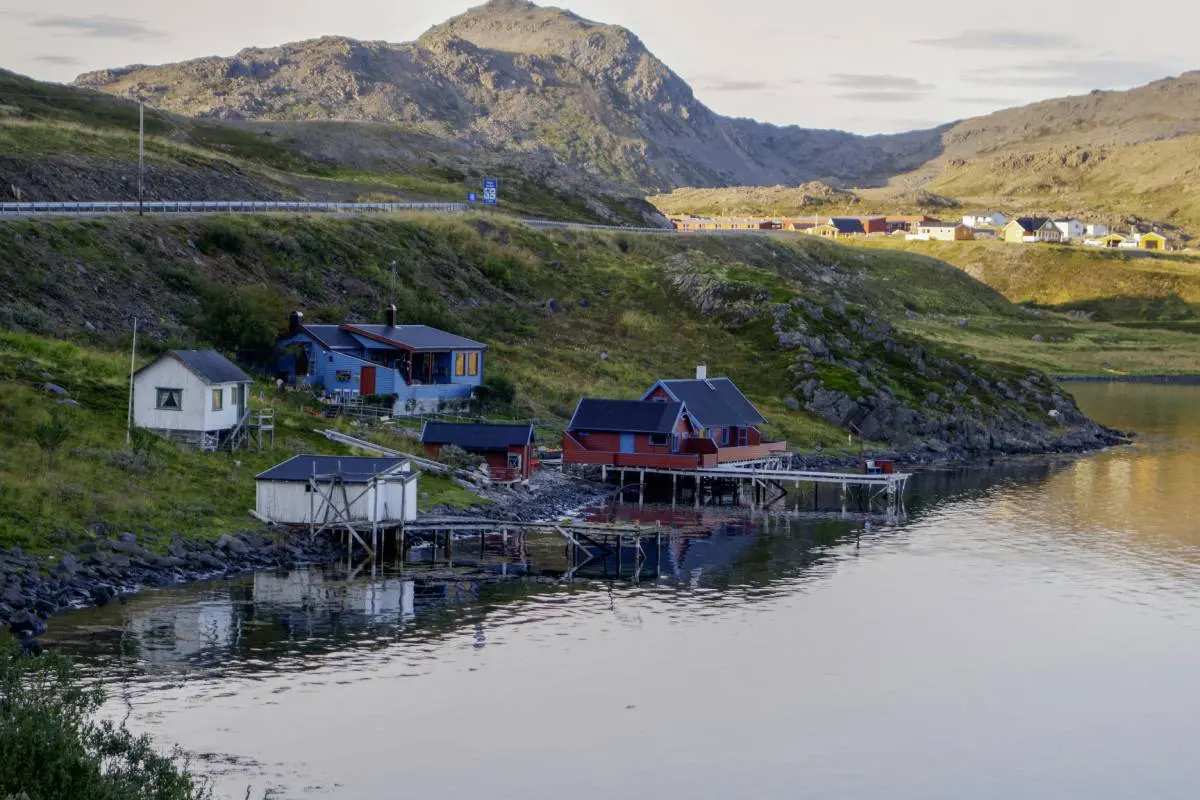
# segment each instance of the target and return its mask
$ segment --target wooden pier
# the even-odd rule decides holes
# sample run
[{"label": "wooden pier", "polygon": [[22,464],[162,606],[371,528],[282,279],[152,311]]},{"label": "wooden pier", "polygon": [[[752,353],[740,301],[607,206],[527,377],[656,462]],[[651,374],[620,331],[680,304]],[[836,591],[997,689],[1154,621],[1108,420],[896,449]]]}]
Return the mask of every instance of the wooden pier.
[{"label": "wooden pier", "polygon": [[[712,496],[722,485],[733,485],[738,493],[744,487],[750,490],[750,505],[756,509],[776,509],[790,496],[787,487],[794,487],[797,504],[801,487],[811,485],[813,489],[813,511],[818,510],[821,486],[834,486],[838,490],[842,514],[849,513],[852,494],[857,492],[866,503],[859,511],[870,513],[878,506],[888,518],[899,518],[905,514],[905,494],[911,473],[870,474],[806,471],[764,467],[757,465],[730,465],[716,468],[683,470],[650,467],[633,469],[601,467],[602,479],[607,483],[611,473],[618,473],[619,483],[617,502],[624,503],[626,489],[637,488],[639,508],[645,504],[647,476],[666,476],[670,478],[671,507],[675,507],[690,488],[690,499],[695,509],[699,509],[704,503],[705,489]],[[632,481],[627,480],[631,474],[636,478]]]}]

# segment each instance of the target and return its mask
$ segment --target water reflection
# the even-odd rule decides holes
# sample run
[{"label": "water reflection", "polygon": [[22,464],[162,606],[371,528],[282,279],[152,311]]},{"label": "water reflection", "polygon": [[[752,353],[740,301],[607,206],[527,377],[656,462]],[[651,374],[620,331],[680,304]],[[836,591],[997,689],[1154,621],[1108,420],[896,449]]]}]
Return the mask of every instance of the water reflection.
[{"label": "water reflection", "polygon": [[[132,723],[196,752],[237,753],[251,760],[218,771],[222,792],[241,797],[247,784],[282,786],[287,797],[380,796],[395,790],[473,792],[480,796],[607,796],[612,788],[578,780],[579,747],[590,746],[623,764],[658,764],[662,770],[633,769],[646,790],[701,797],[794,796],[797,770],[814,796],[899,797],[1008,796],[1188,796],[1190,761],[1165,762],[1152,743],[1163,734],[1186,741],[1200,732],[1183,710],[1200,686],[1200,561],[1198,557],[1200,390],[1195,387],[1073,386],[1085,410],[1112,425],[1141,432],[1138,445],[1086,457],[1014,460],[926,471],[914,481],[904,524],[716,509],[703,517],[713,536],[664,536],[647,554],[638,580],[606,558],[564,581],[571,567],[560,540],[520,542],[518,559],[488,540],[459,549],[464,564],[416,569],[394,565],[349,581],[344,569],[280,571],[233,581],[144,594],[123,605],[80,612],[57,622],[52,635],[117,687],[114,713],[132,710]],[[980,774],[993,775],[995,791],[979,792]],[[713,730],[739,731],[714,743]]]}]

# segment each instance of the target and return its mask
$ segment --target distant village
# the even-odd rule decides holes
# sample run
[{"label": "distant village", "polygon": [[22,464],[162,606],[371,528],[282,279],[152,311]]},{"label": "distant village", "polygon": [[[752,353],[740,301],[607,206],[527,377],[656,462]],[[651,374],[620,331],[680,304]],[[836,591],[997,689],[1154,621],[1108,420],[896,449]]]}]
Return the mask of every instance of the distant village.
[{"label": "distant village", "polygon": [[677,217],[670,220],[675,229],[682,232],[753,231],[773,231],[801,233],[834,239],[868,236],[895,236],[914,241],[950,241],[997,240],[1018,244],[1045,243],[1080,245],[1093,247],[1163,251],[1175,248],[1175,242],[1160,232],[1133,227],[1124,231],[1113,230],[1106,225],[1068,217],[1058,218],[1031,216],[1011,218],[999,211],[981,211],[964,214],[960,220],[944,220],[924,215],[844,216],[793,218],[723,218]]}]

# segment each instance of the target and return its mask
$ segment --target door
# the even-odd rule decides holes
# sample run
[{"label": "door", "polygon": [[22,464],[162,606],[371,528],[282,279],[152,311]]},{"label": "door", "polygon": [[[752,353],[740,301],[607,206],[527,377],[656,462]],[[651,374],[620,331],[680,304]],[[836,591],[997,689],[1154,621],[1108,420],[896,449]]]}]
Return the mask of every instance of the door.
[{"label": "door", "polygon": [[620,452],[622,453],[631,454],[635,452],[635,439],[633,433],[620,433]]},{"label": "door", "polygon": [[376,394],[376,367],[367,367],[363,366],[361,370],[360,387],[360,395],[367,396]]}]

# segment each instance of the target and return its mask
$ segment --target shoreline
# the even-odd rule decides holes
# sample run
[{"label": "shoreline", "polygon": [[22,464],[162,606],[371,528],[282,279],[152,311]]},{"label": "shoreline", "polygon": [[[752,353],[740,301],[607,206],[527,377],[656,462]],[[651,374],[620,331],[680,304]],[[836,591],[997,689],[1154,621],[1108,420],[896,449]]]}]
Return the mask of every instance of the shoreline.
[{"label": "shoreline", "polygon": [[[74,552],[48,558],[26,556],[20,548],[0,552],[0,629],[7,627],[18,638],[24,630],[40,637],[52,616],[112,602],[121,602],[147,588],[166,588],[229,578],[264,570],[335,564],[345,555],[344,547],[325,536],[310,542],[307,536],[283,537],[282,531],[266,528],[227,534],[215,540],[173,540],[166,556],[151,553],[139,544],[134,534],[106,530]],[[482,501],[457,512],[463,516],[528,522],[570,516],[612,498],[613,486],[551,470],[535,476],[528,485],[512,488],[476,487]],[[866,450],[860,455],[793,454],[793,465],[802,470],[841,471],[858,468],[863,458],[888,459],[919,469],[951,465],[967,466],[986,460],[1082,455],[1131,442],[1115,435],[1111,441],[1096,447],[1073,447],[1030,453],[905,452]],[[436,508],[430,511],[435,514],[448,510]]]}]

